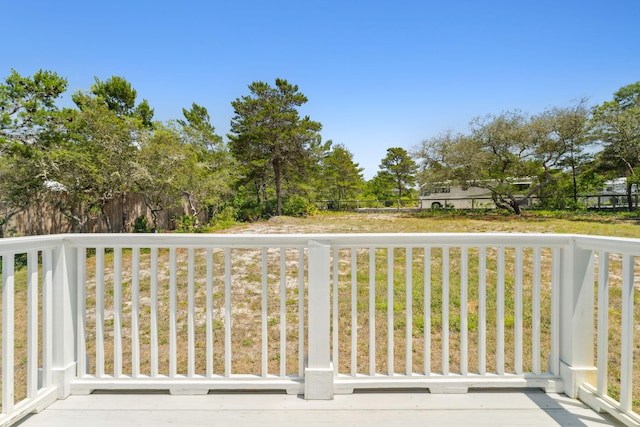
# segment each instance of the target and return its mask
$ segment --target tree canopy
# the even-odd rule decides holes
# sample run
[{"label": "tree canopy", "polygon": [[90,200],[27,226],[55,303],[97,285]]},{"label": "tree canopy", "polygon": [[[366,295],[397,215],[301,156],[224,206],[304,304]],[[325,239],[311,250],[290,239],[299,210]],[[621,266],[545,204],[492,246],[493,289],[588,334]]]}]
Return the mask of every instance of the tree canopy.
[{"label": "tree canopy", "polygon": [[398,198],[402,198],[403,194],[407,192],[416,182],[417,165],[406,150],[400,146],[387,149],[387,153],[380,165],[381,170],[387,173],[395,183]]},{"label": "tree canopy", "polygon": [[259,200],[260,189],[269,186],[269,178],[273,177],[276,199],[276,214],[280,215],[282,211],[282,187],[283,179],[299,174],[299,170],[306,167],[305,161],[312,153],[311,147],[320,141],[321,124],[312,120],[307,116],[300,118],[298,108],[307,102],[307,97],[298,91],[298,86],[278,77],[273,88],[268,83],[257,81],[249,85],[250,94],[237,99],[231,103],[235,114],[231,122],[230,148],[236,159],[244,168],[246,176],[254,182]]},{"label": "tree canopy", "polygon": [[[611,100],[591,108],[584,99],[565,107],[550,107],[535,115],[516,110],[474,118],[466,132],[445,132],[421,142],[411,153],[401,147],[388,147],[376,174],[367,181],[346,142],[321,141],[321,124],[301,112],[308,100],[296,85],[278,77],[273,85],[258,80],[248,85],[248,93],[231,102],[234,113],[226,140],[217,134],[207,108],[193,101],[177,120],[154,121],[154,108],[144,99],[138,102],[138,91],[123,77],[96,78],[90,89],[70,95],[75,107],[59,108],[60,100],[67,89],[68,81],[54,72],[42,70],[26,77],[13,70],[0,84],[0,235],[5,236],[9,220],[27,209],[56,210],[65,217],[72,231],[85,231],[87,224],[100,220],[108,231],[130,231],[135,219],[132,199],[141,197],[152,220],[151,230],[160,230],[159,212],[180,212],[175,219],[199,228],[201,218],[206,221],[220,217],[248,220],[283,214],[305,214],[315,209],[314,202],[328,201],[330,206],[340,208],[345,199],[391,200],[415,197],[416,184],[422,187],[444,182],[487,188],[497,206],[519,214],[535,194],[550,199],[570,198],[577,207],[581,192],[598,190],[606,179],[626,177],[628,207],[633,209],[632,185],[640,183],[640,81],[623,87],[614,93]],[[123,216],[113,224],[106,210],[117,204]]]},{"label": "tree canopy", "polygon": [[640,163],[640,82],[625,86],[615,92],[612,100],[605,102],[594,109],[592,122],[594,137],[600,140],[604,146],[601,159],[608,160],[627,177],[627,194],[629,210],[633,209],[633,199],[631,193],[632,185],[640,183],[640,174],[638,170]]},{"label": "tree canopy", "polygon": [[38,203],[49,190],[47,184],[50,179],[52,171],[47,156],[51,149],[62,137],[63,127],[66,122],[66,113],[57,108],[56,101],[67,88],[67,80],[50,71],[39,70],[32,76],[23,76],[12,69],[10,74],[0,86],[0,237],[4,236],[6,226],[11,218],[32,205]]},{"label": "tree canopy", "polygon": [[362,174],[363,170],[353,159],[353,155],[343,144],[337,144],[330,149],[325,155],[322,165],[321,181],[323,190],[322,194],[328,200],[334,203],[339,207],[341,201],[350,198],[355,198],[362,189],[364,182]]},{"label": "tree canopy", "polygon": [[[582,104],[564,109],[549,109],[538,115],[532,116],[516,110],[474,119],[469,134],[456,134],[449,132],[425,141],[415,149],[414,155],[422,161],[421,182],[422,186],[435,182],[451,181],[464,186],[472,185],[490,190],[494,202],[497,206],[519,214],[523,205],[527,204],[532,196],[553,182],[555,171],[567,163],[576,168],[577,157],[582,151],[587,141],[586,132],[587,113]],[[532,184],[526,189],[522,189],[523,178]]]}]

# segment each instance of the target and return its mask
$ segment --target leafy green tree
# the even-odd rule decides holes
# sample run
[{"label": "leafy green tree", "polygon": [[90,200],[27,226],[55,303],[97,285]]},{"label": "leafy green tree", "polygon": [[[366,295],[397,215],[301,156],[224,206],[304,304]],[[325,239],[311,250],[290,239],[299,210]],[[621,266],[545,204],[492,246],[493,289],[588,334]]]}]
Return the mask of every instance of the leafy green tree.
[{"label": "leafy green tree", "polygon": [[187,143],[207,151],[221,151],[224,146],[222,137],[216,134],[214,126],[210,123],[210,116],[206,108],[193,102],[190,110],[183,108],[182,110],[184,118],[176,121],[182,128],[184,138]]},{"label": "leafy green tree", "polygon": [[73,119],[68,125],[68,137],[54,156],[54,164],[56,171],[56,180],[64,185],[69,194],[69,203],[59,207],[78,227],[98,211],[102,213],[108,232],[115,231],[105,208],[108,200],[119,199],[123,208],[122,231],[126,231],[129,221],[127,195],[135,189],[135,184],[141,173],[138,161],[138,148],[133,139],[139,143],[143,129],[139,119],[119,116],[98,98],[85,98],[81,110],[75,112]]},{"label": "leafy green tree", "polygon": [[79,92],[72,95],[72,99],[79,109],[83,109],[85,103],[92,99],[96,98],[105,103],[108,109],[112,111],[119,117],[127,117],[139,119],[144,126],[148,128],[152,128],[154,111],[150,106],[146,98],[136,106],[137,92],[127,80],[119,76],[113,76],[102,81],[95,77],[95,84],[92,85],[89,93],[85,93]]},{"label": "leafy green tree", "polygon": [[342,200],[356,197],[362,190],[364,184],[364,180],[362,175],[363,169],[358,164],[353,161],[353,154],[343,145],[339,144],[332,147],[332,149],[325,155],[322,166],[321,179],[320,183],[328,200],[332,201],[340,208],[340,204]]},{"label": "leafy green tree", "polygon": [[[425,185],[431,182],[451,181],[461,185],[470,185],[488,189],[496,206],[520,214],[521,208],[531,197],[553,181],[555,171],[566,157],[569,147],[565,138],[559,138],[554,128],[555,123],[547,114],[531,117],[518,111],[511,111],[500,115],[474,119],[470,135],[448,133],[423,142],[416,150],[416,157],[422,159],[421,185]],[[523,178],[531,179],[533,183],[523,194],[519,182]]]},{"label": "leafy green tree", "polygon": [[282,195],[283,181],[300,175],[300,170],[308,166],[308,159],[314,153],[310,148],[320,140],[321,123],[312,121],[308,116],[300,118],[298,108],[308,101],[307,97],[298,91],[298,86],[278,78],[275,82],[275,88],[264,82],[254,82],[248,87],[251,93],[232,102],[235,114],[231,121],[230,148],[235,158],[244,168],[245,176],[255,184],[258,200],[270,183],[269,176],[273,177],[276,199],[276,215],[282,215]]},{"label": "leafy green tree", "polygon": [[[493,200],[497,207],[521,214],[521,207],[541,188],[549,184],[552,179],[548,164],[555,155],[548,137],[550,130],[544,121],[532,121],[528,115],[518,111],[512,111],[496,116],[488,116],[484,119],[476,119],[472,125],[472,136],[480,151],[476,157],[481,163],[475,164],[474,170],[478,171],[475,185],[487,188],[491,191]],[[534,178],[544,174],[543,179],[536,182],[522,196],[517,182],[524,178]],[[543,159],[544,165],[538,160]]]},{"label": "leafy green tree", "polygon": [[569,169],[571,180],[571,194],[575,203],[577,203],[579,190],[581,186],[579,182],[579,177],[581,169],[591,158],[590,154],[586,152],[586,148],[592,144],[592,139],[589,134],[589,126],[590,112],[586,105],[586,100],[582,99],[572,106],[563,108],[556,107],[546,110],[539,119],[548,122],[549,129],[552,133],[551,137],[557,141],[560,145],[559,150],[565,153],[561,160],[557,163],[561,167]]},{"label": "leafy green tree", "polygon": [[4,236],[6,226],[11,218],[28,207],[40,202],[48,190],[47,184],[50,179],[50,173],[47,155],[60,139],[66,116],[56,105],[56,101],[67,88],[67,81],[53,72],[40,70],[32,76],[23,76],[13,69],[10,74],[0,86],[0,237]]},{"label": "leafy green tree", "polygon": [[226,200],[230,198],[233,191],[233,185],[237,179],[237,170],[236,163],[228,148],[224,143],[222,137],[216,134],[214,126],[210,123],[210,117],[206,108],[193,102],[191,110],[183,109],[184,120],[178,120],[183,140],[191,149],[195,156],[195,163],[191,166],[181,189],[182,193],[188,204],[196,226],[198,225],[198,218],[203,209],[207,209],[210,217],[215,215]]},{"label": "leafy green tree", "polygon": [[387,172],[393,178],[397,192],[397,195],[400,199],[404,193],[408,192],[410,188],[414,186],[416,182],[416,174],[418,169],[416,163],[405,149],[400,147],[393,147],[388,149],[387,150],[387,154],[382,160],[380,167],[382,170]]},{"label": "leafy green tree", "polygon": [[30,77],[21,75],[13,69],[10,74],[0,86],[0,152],[5,153],[13,149],[20,149],[20,147],[37,146],[43,143],[47,132],[55,132],[62,119],[55,101],[67,90],[67,80],[50,71],[40,70]]},{"label": "leafy green tree", "polygon": [[395,182],[393,177],[389,172],[380,170],[377,174],[365,183],[364,191],[365,197],[380,200],[389,201],[396,198],[395,189]]},{"label": "leafy green tree", "polygon": [[159,230],[158,214],[163,211],[181,206],[182,199],[182,190],[186,185],[187,177],[192,171],[192,167],[197,163],[195,151],[188,144],[184,143],[176,129],[157,124],[153,133],[141,142],[139,157],[139,174],[136,181],[136,188],[142,194],[145,204],[151,213],[152,221],[152,229]]},{"label": "leafy green tree", "polygon": [[319,138],[310,141],[306,155],[298,161],[296,166],[288,168],[288,173],[286,179],[282,181],[287,185],[284,189],[285,197],[291,198],[294,197],[306,199],[307,203],[311,204],[313,200],[317,200],[318,198],[325,189],[324,184],[321,184],[323,175],[324,165],[324,161],[330,151],[333,144],[331,140],[324,142]]},{"label": "leafy green tree", "polygon": [[600,140],[605,145],[602,154],[602,159],[607,161],[627,177],[627,197],[629,209],[633,211],[632,185],[640,182],[640,173],[637,172],[640,165],[640,81],[623,87],[614,93],[613,99],[602,104],[594,109],[592,123],[594,137]]},{"label": "leafy green tree", "polygon": [[121,231],[128,231],[131,222],[128,195],[135,190],[136,181],[141,173],[138,156],[140,143],[152,129],[153,111],[145,100],[136,106],[137,91],[122,77],[114,76],[104,81],[95,78],[95,83],[91,87],[89,92],[78,92],[72,95],[72,99],[78,108],[77,114],[70,127],[76,144],[87,146],[78,149],[93,158],[97,163],[104,166],[97,171],[99,176],[88,184],[92,187],[87,193],[94,202],[89,202],[92,211],[97,199],[108,231],[113,232],[114,228],[104,210],[107,200],[119,198],[122,210]]},{"label": "leafy green tree", "polygon": [[417,175],[417,180],[421,187],[427,187],[433,184],[449,181],[453,181],[463,184],[471,183],[477,180],[473,165],[475,161],[481,161],[477,156],[481,155],[481,149],[477,141],[467,135],[446,131],[423,142],[413,150],[413,156],[419,160],[419,169]]}]

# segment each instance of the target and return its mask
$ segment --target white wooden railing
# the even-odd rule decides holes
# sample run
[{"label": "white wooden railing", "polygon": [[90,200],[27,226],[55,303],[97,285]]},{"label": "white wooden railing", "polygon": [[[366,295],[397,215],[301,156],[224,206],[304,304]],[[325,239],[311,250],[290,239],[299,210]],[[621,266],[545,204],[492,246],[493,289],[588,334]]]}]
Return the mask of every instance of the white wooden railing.
[{"label": "white wooden railing", "polygon": [[[631,425],[640,421],[633,411],[634,345],[635,260],[640,256],[640,240],[551,234],[453,234],[259,235],[77,235],[0,239],[2,262],[2,425],[10,424],[30,412],[43,409],[56,399],[97,390],[168,390],[173,393],[194,394],[218,390],[283,390],[313,399],[331,399],[335,393],[351,393],[354,389],[425,388],[434,393],[466,392],[470,388],[505,387],[535,387],[568,394]],[[23,258],[27,267],[13,268]]]}]

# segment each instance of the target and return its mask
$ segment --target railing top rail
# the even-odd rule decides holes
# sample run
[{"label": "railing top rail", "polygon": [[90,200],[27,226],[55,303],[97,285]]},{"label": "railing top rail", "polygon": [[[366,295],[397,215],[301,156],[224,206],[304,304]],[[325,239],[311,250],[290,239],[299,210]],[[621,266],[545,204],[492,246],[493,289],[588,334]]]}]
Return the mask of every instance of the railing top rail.
[{"label": "railing top rail", "polygon": [[483,246],[534,246],[551,247],[569,245],[572,235],[523,233],[362,233],[360,234],[77,234],[65,236],[65,240],[73,246],[84,247],[94,246],[99,247],[166,247],[170,246],[191,247],[242,247],[307,246],[309,241],[325,241],[336,246],[348,247],[361,246],[425,246],[425,245],[478,247]]},{"label": "railing top rail", "polygon": [[33,250],[51,249],[60,245],[65,240],[65,235],[42,235],[38,236],[16,237],[4,238],[0,239],[0,253],[16,253],[25,252]]},{"label": "railing top rail", "polygon": [[612,252],[640,255],[640,239],[615,237],[566,234],[536,233],[415,233],[295,234],[144,234],[140,233],[128,234],[66,234],[8,238],[0,239],[0,253],[12,253],[54,248],[65,242],[75,247],[183,247],[187,248],[210,247],[252,248],[271,247],[306,247],[310,241],[324,241],[338,247],[359,247],[382,246],[405,247],[433,246],[450,247],[515,247],[519,246],[538,247],[564,247],[574,242],[578,248],[606,250]]},{"label": "railing top rail", "polygon": [[594,250],[604,250],[616,253],[623,253],[631,255],[640,255],[640,239],[630,238],[581,235],[576,235],[574,238],[578,247],[583,249]]}]

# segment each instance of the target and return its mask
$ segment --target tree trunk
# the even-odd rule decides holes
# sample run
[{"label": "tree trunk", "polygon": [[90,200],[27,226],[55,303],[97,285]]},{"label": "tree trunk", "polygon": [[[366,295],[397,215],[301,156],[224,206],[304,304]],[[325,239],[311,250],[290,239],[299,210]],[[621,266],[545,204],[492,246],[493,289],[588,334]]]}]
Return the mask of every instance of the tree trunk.
[{"label": "tree trunk", "polygon": [[632,183],[630,183],[627,179],[626,188],[626,194],[628,206],[628,210],[629,212],[633,212],[634,208],[633,200],[632,187]]},{"label": "tree trunk", "polygon": [[521,215],[522,213],[520,206],[517,200],[512,196],[508,196],[508,201],[502,196],[497,194],[496,192],[492,191],[492,199],[494,203],[498,209],[504,209],[512,212],[517,215]]},{"label": "tree trunk", "polygon": [[190,214],[194,219],[194,225],[197,226],[199,225],[199,212],[200,212],[197,206],[196,205],[196,200],[194,200],[194,196],[191,192],[183,191],[183,193],[186,197],[189,205],[189,210]]},{"label": "tree trunk", "polygon": [[258,180],[256,179],[254,179],[254,185],[256,193],[256,198],[258,205],[261,201],[261,186]]},{"label": "tree trunk", "polygon": [[111,222],[109,216],[106,211],[105,209],[106,203],[103,201],[101,205],[101,210],[107,229],[108,234],[113,232],[113,231]]},{"label": "tree trunk", "polygon": [[128,231],[128,227],[127,223],[128,221],[127,200],[127,195],[124,191],[121,195],[121,201],[122,219],[122,223],[120,233],[124,233]]},{"label": "tree trunk", "polygon": [[158,212],[162,211],[162,209],[157,210],[155,209],[151,209],[151,212],[153,227],[154,232],[157,232],[158,228]]},{"label": "tree trunk", "polygon": [[280,165],[279,161],[275,160],[274,159],[273,164],[275,181],[276,197],[276,215],[279,216],[281,215],[281,174]]},{"label": "tree trunk", "polygon": [[575,164],[574,166],[572,163],[573,186],[573,198],[575,203],[579,202],[578,201],[577,180]]},{"label": "tree trunk", "polygon": [[513,210],[516,215],[521,215],[522,213],[520,206],[517,202],[513,201],[515,202],[510,203],[511,206]]}]

